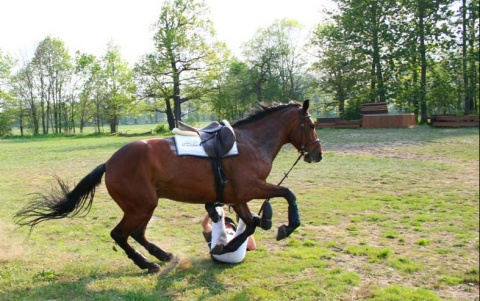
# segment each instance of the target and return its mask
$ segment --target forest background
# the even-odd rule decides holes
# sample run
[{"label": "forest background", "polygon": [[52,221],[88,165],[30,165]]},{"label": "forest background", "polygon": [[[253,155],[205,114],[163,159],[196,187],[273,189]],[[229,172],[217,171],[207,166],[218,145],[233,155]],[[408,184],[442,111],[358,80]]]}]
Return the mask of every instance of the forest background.
[{"label": "forest background", "polygon": [[18,128],[21,135],[29,134],[40,135],[82,132],[86,126],[94,126],[96,132],[116,132],[120,123],[166,123],[171,130],[179,120],[200,121],[207,119],[241,119],[259,101],[267,102],[311,99],[315,104],[314,116],[339,116],[346,119],[359,119],[361,104],[367,102],[388,102],[391,112],[414,112],[419,123],[425,123],[431,114],[478,114],[479,96],[479,2],[470,0],[379,0],[335,0],[335,6],[327,10],[327,20],[320,20],[308,37],[301,36],[302,20],[281,19],[257,31],[251,39],[242,45],[241,57],[235,56],[225,43],[215,38],[215,29],[209,17],[209,8],[203,0],[166,0],[160,8],[153,35],[154,51],[139,58],[132,68],[122,56],[121,49],[110,41],[103,56],[80,52],[69,53],[67,45],[60,39],[48,35],[36,45],[33,56],[20,61],[0,49],[0,137],[11,134],[12,127]]}]

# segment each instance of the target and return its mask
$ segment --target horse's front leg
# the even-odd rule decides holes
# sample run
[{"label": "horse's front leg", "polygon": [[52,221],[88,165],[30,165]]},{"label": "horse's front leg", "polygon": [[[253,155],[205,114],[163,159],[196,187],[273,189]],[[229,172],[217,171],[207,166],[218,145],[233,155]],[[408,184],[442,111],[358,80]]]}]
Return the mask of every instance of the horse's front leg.
[{"label": "horse's front leg", "polygon": [[225,246],[221,245],[216,245],[210,252],[210,254],[215,255],[219,255],[227,253],[236,251],[248,238],[251,235],[255,232],[256,227],[256,223],[246,203],[242,204],[233,205],[232,207],[240,219],[242,219],[246,225],[245,230],[240,234],[234,238]]},{"label": "horse's front leg", "polygon": [[282,188],[282,196],[287,200],[288,204],[288,225],[283,225],[278,228],[277,237],[276,236],[277,241],[285,238],[289,236],[296,228],[300,226],[300,219],[298,207],[296,201],[296,197],[290,189],[286,188]]}]

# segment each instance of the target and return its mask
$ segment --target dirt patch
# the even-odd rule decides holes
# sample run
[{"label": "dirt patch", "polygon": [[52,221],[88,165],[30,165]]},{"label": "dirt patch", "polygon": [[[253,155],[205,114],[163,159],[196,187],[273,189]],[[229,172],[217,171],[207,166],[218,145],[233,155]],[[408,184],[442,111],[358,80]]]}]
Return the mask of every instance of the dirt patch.
[{"label": "dirt patch", "polygon": [[4,262],[11,261],[21,258],[24,252],[23,246],[23,242],[25,238],[21,235],[15,232],[14,227],[11,222],[7,223],[0,219],[0,229],[2,229],[0,232],[0,262]]}]

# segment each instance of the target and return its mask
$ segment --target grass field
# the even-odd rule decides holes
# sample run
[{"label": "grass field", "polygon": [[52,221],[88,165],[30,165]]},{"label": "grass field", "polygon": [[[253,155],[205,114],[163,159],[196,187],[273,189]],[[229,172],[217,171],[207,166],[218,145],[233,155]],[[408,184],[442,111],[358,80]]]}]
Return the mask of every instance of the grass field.
[{"label": "grass field", "polygon": [[[323,161],[317,164],[299,163],[283,184],[297,194],[302,224],[289,238],[279,242],[275,240],[276,230],[264,231],[257,229],[255,236],[259,249],[248,253],[244,263],[233,265],[212,263],[202,236],[200,224],[204,211],[204,207],[161,200],[146,235],[163,248],[177,255],[177,261],[162,264],[161,274],[148,275],[137,268],[121,251],[115,252],[109,233],[121,218],[121,211],[108,195],[103,185],[98,189],[92,210],[86,217],[52,221],[38,225],[29,237],[29,230],[14,225],[12,216],[31,198],[30,194],[49,190],[55,175],[76,183],[123,144],[140,138],[84,136],[50,138],[0,139],[0,300],[287,300],[479,300],[479,128],[442,129],[419,127],[414,129],[351,130],[319,130],[319,135],[325,149]],[[290,145],[279,153],[270,180],[276,184],[298,156]],[[278,226],[287,221],[287,203],[282,199],[273,199],[274,225]],[[250,205],[257,212],[262,200],[253,200]],[[146,253],[140,246],[134,244],[139,251]]]}]

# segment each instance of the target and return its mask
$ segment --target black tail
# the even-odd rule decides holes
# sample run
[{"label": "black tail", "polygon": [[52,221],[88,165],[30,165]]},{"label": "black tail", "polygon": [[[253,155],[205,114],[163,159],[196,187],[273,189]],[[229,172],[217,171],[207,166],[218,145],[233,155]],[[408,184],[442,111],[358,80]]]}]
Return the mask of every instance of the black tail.
[{"label": "black tail", "polygon": [[87,214],[91,208],[96,188],[101,182],[102,177],[106,170],[105,164],[101,164],[86,176],[70,191],[67,184],[57,177],[58,187],[49,194],[39,194],[39,199],[32,201],[15,214],[14,218],[17,224],[21,226],[28,226],[33,227],[39,223],[48,220],[64,218],[68,216],[72,217],[82,213]]}]

